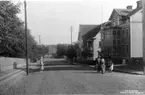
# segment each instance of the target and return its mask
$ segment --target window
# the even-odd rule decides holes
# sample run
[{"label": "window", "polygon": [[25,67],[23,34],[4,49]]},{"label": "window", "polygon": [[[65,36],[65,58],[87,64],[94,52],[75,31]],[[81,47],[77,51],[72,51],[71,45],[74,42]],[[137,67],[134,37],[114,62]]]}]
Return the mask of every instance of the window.
[{"label": "window", "polygon": [[120,36],[120,31],[119,32],[118,30],[117,35]]},{"label": "window", "polygon": [[128,30],[126,33],[126,37],[128,37]]},{"label": "window", "polygon": [[120,31],[117,31],[117,37],[120,38],[120,33],[121,35]]},{"label": "window", "polygon": [[101,47],[101,40],[99,43],[99,47]]},{"label": "window", "polygon": [[125,34],[124,29],[122,29],[122,33],[121,33],[124,38],[124,32]]},{"label": "window", "polygon": [[116,35],[116,31],[114,29],[113,34],[114,35]]},{"label": "window", "polygon": [[126,53],[128,53],[129,52],[128,45],[126,45]]},{"label": "window", "polygon": [[117,44],[121,45],[120,44],[120,40],[117,40]]},{"label": "window", "polygon": [[116,40],[113,40],[113,44],[116,45]]},{"label": "window", "polygon": [[126,32],[130,31],[128,30],[130,29],[126,28]]}]

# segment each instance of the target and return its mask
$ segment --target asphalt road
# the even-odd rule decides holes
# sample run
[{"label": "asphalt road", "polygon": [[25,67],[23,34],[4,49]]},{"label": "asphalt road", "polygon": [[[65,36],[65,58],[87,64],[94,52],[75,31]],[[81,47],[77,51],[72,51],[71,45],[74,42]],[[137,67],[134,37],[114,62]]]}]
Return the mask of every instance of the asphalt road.
[{"label": "asphalt road", "polygon": [[139,75],[135,75],[119,73],[114,72],[110,73],[101,74],[96,72],[93,68],[87,66],[75,65],[71,65],[67,63],[62,60],[50,60],[52,61],[45,62],[44,71],[41,72],[40,69],[32,69],[30,74],[27,76],[23,73],[11,78],[6,82],[2,85],[0,85],[0,94],[3,95],[39,95],[58,94],[99,94],[124,95],[130,93],[130,94],[134,92],[134,93],[138,91],[139,92],[133,95],[138,95],[140,91],[142,94],[144,90],[145,92],[145,76]]}]

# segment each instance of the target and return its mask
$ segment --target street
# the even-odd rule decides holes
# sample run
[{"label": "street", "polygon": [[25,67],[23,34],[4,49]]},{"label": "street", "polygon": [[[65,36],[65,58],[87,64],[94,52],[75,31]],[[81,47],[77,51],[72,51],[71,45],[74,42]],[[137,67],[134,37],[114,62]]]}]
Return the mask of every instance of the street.
[{"label": "street", "polygon": [[71,65],[66,62],[63,60],[51,60],[44,63],[44,71],[40,71],[38,68],[31,71],[27,77],[24,72],[8,80],[2,84],[0,86],[0,95],[39,95],[58,94],[110,94],[119,95],[117,94],[124,95],[126,91],[126,95],[128,94],[127,91],[133,91],[138,90],[136,91],[141,92],[145,91],[145,76],[139,75],[134,75],[122,73],[118,73],[114,72],[110,73],[107,72],[104,74],[97,73],[93,68],[87,66],[77,65]]}]

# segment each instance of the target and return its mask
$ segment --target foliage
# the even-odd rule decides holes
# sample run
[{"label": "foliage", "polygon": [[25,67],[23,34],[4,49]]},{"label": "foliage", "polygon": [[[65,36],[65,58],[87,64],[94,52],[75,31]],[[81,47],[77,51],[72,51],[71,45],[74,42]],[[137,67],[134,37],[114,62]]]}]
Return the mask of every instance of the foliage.
[{"label": "foliage", "polygon": [[68,46],[66,52],[66,56],[70,59],[74,59],[72,58],[77,57],[76,51],[74,47],[75,46],[69,45]]},{"label": "foliage", "polygon": [[59,57],[63,57],[65,55],[66,49],[67,46],[64,44],[58,44],[57,47],[57,56]]},{"label": "foliage", "polygon": [[43,57],[48,54],[49,50],[48,51],[48,46],[44,45],[40,45],[34,44],[33,45],[30,52],[29,53],[30,60],[31,58],[33,60],[38,59],[36,60],[40,59],[41,56],[43,56]]},{"label": "foliage", "polygon": [[[15,4],[10,1],[0,1],[0,56],[13,57],[25,57],[26,46],[25,39],[25,33],[24,22],[20,19],[17,17],[17,15],[20,11],[20,3],[16,4]],[[28,30],[28,47],[29,57],[30,57],[35,54],[33,54],[33,48],[36,46],[36,42],[30,32],[30,30]]]}]

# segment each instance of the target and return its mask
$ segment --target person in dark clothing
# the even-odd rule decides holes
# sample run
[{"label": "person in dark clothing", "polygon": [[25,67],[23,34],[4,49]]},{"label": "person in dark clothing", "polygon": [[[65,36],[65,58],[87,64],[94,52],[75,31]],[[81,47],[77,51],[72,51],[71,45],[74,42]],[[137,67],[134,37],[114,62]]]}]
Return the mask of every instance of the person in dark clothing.
[{"label": "person in dark clothing", "polygon": [[95,68],[98,72],[102,71],[103,74],[105,71],[105,59],[100,55],[98,55],[98,58],[96,60],[96,64]]}]

